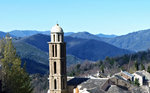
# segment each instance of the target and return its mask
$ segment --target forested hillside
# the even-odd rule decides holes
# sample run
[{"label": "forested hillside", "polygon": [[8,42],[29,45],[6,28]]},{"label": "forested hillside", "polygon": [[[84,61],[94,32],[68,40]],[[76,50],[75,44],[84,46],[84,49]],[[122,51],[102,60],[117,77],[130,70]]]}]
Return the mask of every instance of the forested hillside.
[{"label": "forested hillside", "polygon": [[146,50],[148,51],[144,51],[132,54],[127,54],[123,56],[119,57],[106,57],[105,60],[100,60],[94,63],[92,63],[88,61],[86,61],[82,64],[73,65],[68,68],[68,75],[75,76],[82,76],[90,74],[94,74],[98,72],[97,71],[103,72],[103,74],[107,75],[111,75],[115,73],[122,71],[120,70],[125,70],[131,73],[137,70],[149,70],[150,72],[150,50]]},{"label": "forested hillside", "polygon": [[[86,39],[76,38],[66,36],[65,39],[66,44],[67,42],[67,54],[72,55],[78,58],[85,60],[85,59],[89,60],[93,60],[93,61],[101,59],[103,59],[107,56],[111,56],[109,57],[115,56],[119,56],[125,54],[132,53],[132,52],[127,50],[121,49],[106,43],[102,41]],[[48,44],[46,43],[50,41],[50,37],[46,35],[40,34],[36,34],[38,35],[34,35],[30,37],[24,38],[18,41],[21,42],[25,42],[38,48],[42,50],[43,51],[48,52]]]}]

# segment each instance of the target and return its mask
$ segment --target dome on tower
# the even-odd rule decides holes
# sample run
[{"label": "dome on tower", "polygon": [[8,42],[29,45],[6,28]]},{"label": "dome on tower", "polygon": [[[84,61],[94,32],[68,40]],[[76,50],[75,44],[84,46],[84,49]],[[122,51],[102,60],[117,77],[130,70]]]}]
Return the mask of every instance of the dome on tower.
[{"label": "dome on tower", "polygon": [[54,32],[63,33],[63,29],[58,25],[60,24],[56,24],[56,25],[52,27],[51,32]]}]

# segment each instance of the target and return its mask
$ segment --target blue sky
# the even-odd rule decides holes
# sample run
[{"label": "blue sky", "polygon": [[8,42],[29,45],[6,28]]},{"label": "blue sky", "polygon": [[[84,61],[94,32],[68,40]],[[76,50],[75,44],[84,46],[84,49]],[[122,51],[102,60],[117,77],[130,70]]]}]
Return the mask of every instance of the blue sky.
[{"label": "blue sky", "polygon": [[114,34],[121,35],[129,33],[135,31],[146,29],[150,29],[150,0],[0,0],[0,31],[3,31],[7,32],[13,30],[39,30],[41,31],[50,30],[52,26],[56,24],[58,22],[65,32],[74,32],[87,31],[94,34],[100,33],[109,34]]}]

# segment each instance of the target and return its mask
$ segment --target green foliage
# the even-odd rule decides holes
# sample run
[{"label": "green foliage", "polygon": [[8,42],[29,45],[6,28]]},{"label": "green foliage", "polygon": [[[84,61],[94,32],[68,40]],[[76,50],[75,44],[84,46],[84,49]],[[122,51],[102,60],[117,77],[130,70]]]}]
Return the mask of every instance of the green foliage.
[{"label": "green foliage", "polygon": [[136,78],[134,82],[135,85],[138,86],[140,85],[139,82],[140,81]]},{"label": "green foliage", "polygon": [[100,70],[103,74],[104,72],[104,65],[101,65],[100,68]]},{"label": "green foliage", "polygon": [[138,62],[136,60],[134,64],[136,71],[140,70],[139,69]]},{"label": "green foliage", "polygon": [[148,72],[150,73],[150,66],[148,66],[147,71]]},{"label": "green foliage", "polygon": [[12,43],[12,40],[11,39],[7,39],[4,41],[0,41],[3,42],[4,46],[3,57],[1,58],[2,66],[2,84],[3,90],[2,90],[3,92],[12,93],[32,93],[33,88],[31,86],[30,82],[30,78],[28,74],[25,69],[25,64],[24,64],[22,69],[21,65],[21,61],[19,57],[17,57],[15,48],[14,47]]},{"label": "green foliage", "polygon": [[142,63],[141,66],[141,70],[145,70],[145,67]]}]

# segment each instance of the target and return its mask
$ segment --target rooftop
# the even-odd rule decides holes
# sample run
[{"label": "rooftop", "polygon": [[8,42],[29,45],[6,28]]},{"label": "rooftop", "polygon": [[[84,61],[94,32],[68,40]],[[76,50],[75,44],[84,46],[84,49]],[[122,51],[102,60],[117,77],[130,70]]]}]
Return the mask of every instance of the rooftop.
[{"label": "rooftop", "polygon": [[129,76],[129,77],[133,77],[135,76],[126,71],[123,71],[121,72]]},{"label": "rooftop", "polygon": [[52,27],[51,32],[58,33],[63,33],[63,29],[58,25],[60,24],[56,24],[56,25]]}]

